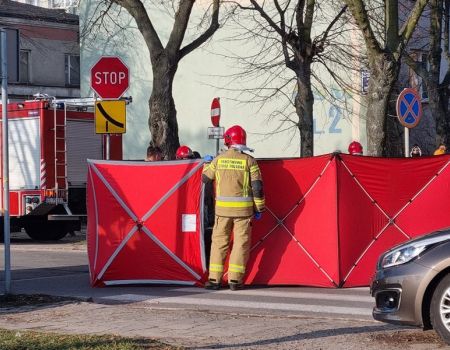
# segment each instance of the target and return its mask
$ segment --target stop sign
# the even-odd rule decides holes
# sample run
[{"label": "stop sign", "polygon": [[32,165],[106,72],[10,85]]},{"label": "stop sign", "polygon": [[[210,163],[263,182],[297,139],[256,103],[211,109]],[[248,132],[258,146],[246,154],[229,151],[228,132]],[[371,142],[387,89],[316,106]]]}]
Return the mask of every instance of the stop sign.
[{"label": "stop sign", "polygon": [[102,56],[99,60],[91,69],[91,88],[103,99],[117,99],[121,97],[129,87],[129,72],[128,68],[119,57]]}]

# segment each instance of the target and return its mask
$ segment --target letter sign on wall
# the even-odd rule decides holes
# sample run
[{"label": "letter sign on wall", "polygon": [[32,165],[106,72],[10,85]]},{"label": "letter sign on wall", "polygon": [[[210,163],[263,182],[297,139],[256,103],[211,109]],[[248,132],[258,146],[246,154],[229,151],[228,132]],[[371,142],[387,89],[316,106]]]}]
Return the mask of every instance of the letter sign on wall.
[{"label": "letter sign on wall", "polygon": [[120,58],[105,56],[100,58],[98,62],[91,68],[91,88],[103,99],[117,99],[121,97],[129,87],[129,68],[124,64]]}]

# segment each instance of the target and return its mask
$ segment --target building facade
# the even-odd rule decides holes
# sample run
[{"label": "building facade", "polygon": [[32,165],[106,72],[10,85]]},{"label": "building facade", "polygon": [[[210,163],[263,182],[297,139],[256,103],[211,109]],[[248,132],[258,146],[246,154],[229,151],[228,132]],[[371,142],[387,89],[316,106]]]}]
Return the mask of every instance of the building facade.
[{"label": "building facade", "polygon": [[[255,44],[230,39],[237,32],[228,21],[221,27],[207,44],[184,57],[178,67],[173,87],[173,95],[176,104],[180,143],[188,145],[202,154],[214,154],[215,140],[208,140],[207,128],[211,126],[210,108],[213,97],[220,97],[222,106],[221,125],[226,128],[238,124],[247,129],[249,145],[255,149],[255,157],[298,157],[300,152],[300,135],[294,123],[280,127],[282,120],[290,118],[295,121],[295,107],[278,98],[266,103],[244,96],[244,92],[255,85],[255,80],[266,78],[261,76],[253,80],[247,78],[232,79],[239,69],[237,62],[229,58],[231,51],[235,55],[243,57],[255,51]],[[87,0],[80,3],[79,13],[81,32],[96,24],[92,34],[81,38],[81,95],[86,98],[94,93],[90,87],[90,68],[103,56],[118,56],[128,65],[130,73],[130,87],[126,94],[133,97],[133,101],[127,108],[127,132],[124,136],[124,159],[143,159],[150,139],[148,126],[149,110],[149,99],[152,88],[152,71],[147,47],[134,21],[125,10],[113,12],[98,21],[99,0]],[[318,67],[316,73],[322,76],[323,85],[315,89],[314,120],[315,154],[326,154],[337,150],[346,151],[351,140],[357,140],[365,144],[365,121],[361,116],[364,112],[360,96],[343,90],[333,80],[324,68]],[[146,2],[147,9],[163,44],[167,42],[173,23],[173,17],[159,5]],[[197,16],[201,21],[202,6],[208,6],[207,2],[197,2],[197,11],[191,15],[194,24]],[[351,83],[358,91],[362,80],[358,69]],[[295,95],[295,80],[283,95],[288,99]],[[186,35],[186,44],[193,39],[195,27],[193,23]],[[283,84],[276,79],[268,79],[267,88],[276,88],[276,84]],[[327,91],[322,90],[322,86],[327,86]]]},{"label": "building facade", "polygon": [[79,42],[79,23],[78,16],[70,14],[63,10],[49,9],[9,0],[0,1],[0,25],[8,30],[8,92],[10,100],[20,100],[29,99],[38,94],[46,95],[59,98],[74,98],[80,96],[80,65]]}]

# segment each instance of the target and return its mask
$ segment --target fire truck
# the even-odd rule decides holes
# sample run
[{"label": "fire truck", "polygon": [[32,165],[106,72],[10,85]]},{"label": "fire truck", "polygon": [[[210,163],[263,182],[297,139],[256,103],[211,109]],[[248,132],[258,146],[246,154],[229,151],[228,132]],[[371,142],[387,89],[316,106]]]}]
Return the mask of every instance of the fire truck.
[{"label": "fire truck", "polygon": [[[61,100],[53,99],[40,99],[8,104],[9,155],[10,215],[11,232],[23,229],[34,240],[59,240],[68,234],[79,230],[86,213],[86,205],[87,159],[106,159],[106,137],[95,132],[93,107],[96,100],[90,98]],[[122,159],[122,135],[110,135],[109,152],[110,159]],[[0,240],[3,240],[3,195],[2,193],[0,224]],[[3,165],[3,149],[0,155]],[[1,178],[1,187],[3,192],[3,178]]]}]

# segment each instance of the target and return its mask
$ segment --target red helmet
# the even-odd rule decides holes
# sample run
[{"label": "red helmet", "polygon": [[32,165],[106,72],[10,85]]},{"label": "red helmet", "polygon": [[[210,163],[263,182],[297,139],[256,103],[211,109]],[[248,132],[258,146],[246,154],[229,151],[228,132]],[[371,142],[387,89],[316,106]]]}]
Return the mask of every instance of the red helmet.
[{"label": "red helmet", "polygon": [[363,153],[363,149],[362,145],[358,142],[356,141],[354,141],[350,143],[348,149],[349,154],[354,155],[362,155]]},{"label": "red helmet", "polygon": [[191,149],[187,146],[183,145],[179,147],[176,152],[176,159],[180,160],[181,159],[189,159],[193,158],[193,153]]},{"label": "red helmet", "polygon": [[229,147],[233,145],[246,145],[246,131],[241,127],[237,125],[235,125],[227,129],[227,130],[224,135],[224,144],[228,147]]}]

